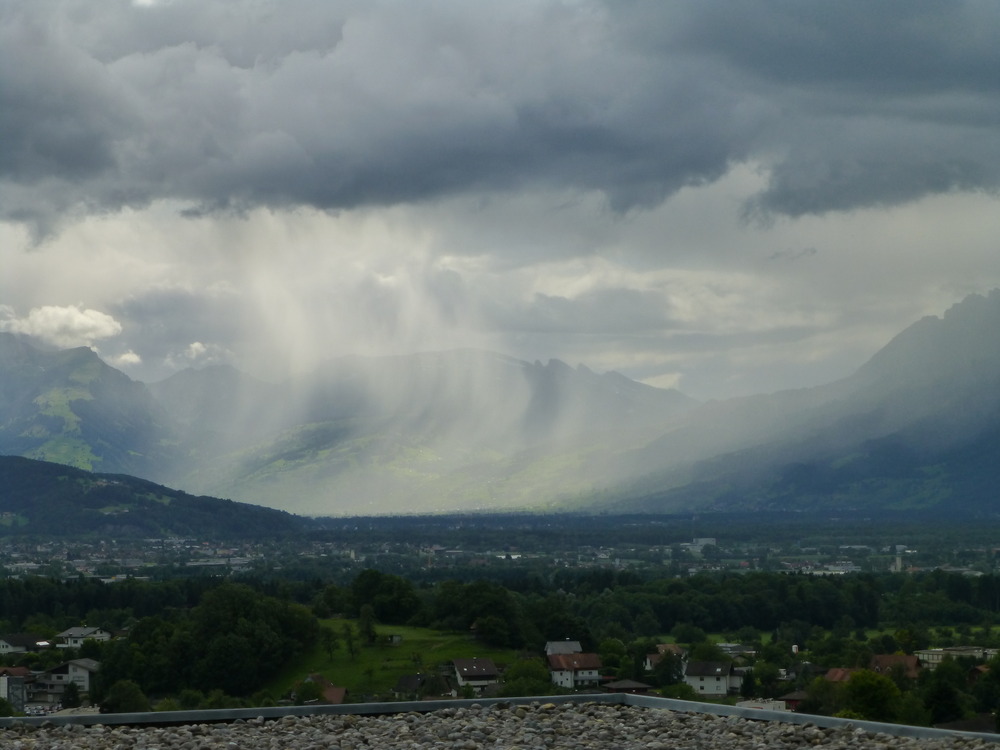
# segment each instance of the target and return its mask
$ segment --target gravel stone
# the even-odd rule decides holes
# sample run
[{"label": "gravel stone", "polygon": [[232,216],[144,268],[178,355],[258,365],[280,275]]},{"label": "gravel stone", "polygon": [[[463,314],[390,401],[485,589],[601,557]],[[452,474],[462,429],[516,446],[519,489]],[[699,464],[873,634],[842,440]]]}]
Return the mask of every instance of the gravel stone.
[{"label": "gravel stone", "polygon": [[651,750],[774,750],[819,747],[840,750],[986,750],[994,744],[971,738],[916,739],[869,732],[852,726],[824,729],[811,724],[799,725],[614,705],[537,703],[531,706],[494,705],[443,709],[436,712],[373,716],[287,716],[269,722],[260,718],[223,724],[203,724],[169,727],[15,725],[0,732],[0,747],[15,750],[238,750],[441,750],[606,750],[612,748]]}]

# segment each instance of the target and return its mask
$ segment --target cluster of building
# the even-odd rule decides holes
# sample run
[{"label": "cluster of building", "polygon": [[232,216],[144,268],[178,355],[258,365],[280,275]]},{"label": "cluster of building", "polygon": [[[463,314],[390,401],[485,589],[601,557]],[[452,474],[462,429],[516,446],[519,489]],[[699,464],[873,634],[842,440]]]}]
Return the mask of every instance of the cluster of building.
[{"label": "cluster of building", "polygon": [[[698,698],[718,699],[739,694],[745,678],[753,667],[745,664],[746,658],[755,655],[751,647],[733,643],[717,644],[729,659],[725,661],[689,661],[687,649],[677,644],[658,644],[656,652],[647,655],[644,667],[646,672],[652,672],[661,660],[669,656],[676,659],[682,674],[682,680]],[[622,680],[604,675],[601,657],[595,653],[584,653],[578,641],[549,641],[545,648],[545,657],[552,684],[568,690],[596,690],[642,694],[653,690],[653,686],[634,680]],[[888,676],[898,671],[908,679],[916,679],[922,669],[933,670],[945,660],[971,657],[981,664],[997,655],[1000,650],[975,646],[922,649],[914,654],[883,654],[873,656],[865,669]],[[449,695],[455,697],[470,689],[475,695],[495,695],[504,680],[502,670],[489,658],[454,659],[438,697]],[[805,691],[794,691],[773,699],[752,699],[739,702],[738,706],[795,711],[806,697]],[[401,677],[393,692],[398,699],[413,699],[422,693],[430,677],[418,674]],[[829,682],[845,682],[862,668],[831,668],[822,675]],[[986,667],[978,666],[972,669],[970,680],[976,679]],[[783,680],[795,677],[781,670]]]},{"label": "cluster of building", "polygon": [[[604,674],[604,667],[600,654],[584,652],[578,640],[549,641],[545,646],[545,660],[552,684],[567,690],[599,689],[608,692],[643,694],[655,689],[651,685],[634,680],[613,678]],[[738,691],[743,674],[747,668],[733,666],[731,662],[709,662],[687,661],[687,650],[676,644],[659,644],[656,653],[647,655],[645,666],[646,672],[651,672],[668,653],[676,656],[682,665],[684,682],[691,686],[698,695],[708,697],[724,696]],[[491,658],[454,659],[449,669],[448,680],[442,694],[456,696],[466,689],[471,689],[476,695],[488,695],[496,692],[503,681],[503,674]],[[412,698],[419,694],[429,678],[425,675],[408,675],[400,678],[394,691],[397,698]],[[719,644],[726,653],[736,655],[747,653],[746,648],[738,644]]]},{"label": "cluster of building", "polygon": [[0,567],[8,576],[95,577],[111,583],[123,577],[140,577],[152,568],[167,567],[193,571],[200,568],[223,570],[227,572],[245,570],[255,562],[280,551],[254,541],[237,543],[178,538],[97,541],[56,539],[24,541],[8,538],[0,541]]},{"label": "cluster of building", "polygon": [[[647,692],[651,686],[628,680],[611,680],[601,675],[602,663],[599,655],[592,653],[584,653],[578,641],[557,641],[546,644],[546,658],[552,683],[560,687],[572,690],[586,689],[600,686],[608,692]],[[491,658],[455,658],[451,663],[447,677],[440,694],[455,697],[470,689],[475,695],[491,695],[497,692],[503,680],[503,673]],[[395,697],[402,699],[412,698],[420,694],[431,678],[427,675],[418,674],[401,676],[394,690]]]},{"label": "cluster of building", "polygon": [[[73,684],[77,697],[84,701],[89,694],[93,678],[100,669],[100,662],[91,658],[72,658],[42,669],[34,670],[25,666],[0,666],[0,697],[6,700],[15,711],[25,713],[45,713],[61,708],[69,686]],[[0,656],[6,656],[45,651],[51,649],[78,649],[88,640],[101,642],[109,640],[113,634],[99,628],[82,626],[66,629],[51,641],[35,634],[19,633],[0,635]]]},{"label": "cluster of building", "polygon": [[363,540],[346,533],[337,541],[302,538],[287,540],[225,542],[187,538],[94,541],[65,539],[39,540],[0,539],[0,571],[8,575],[87,576],[112,581],[125,576],[136,577],[168,569],[178,574],[203,571],[220,574],[243,571],[265,562],[320,564],[327,570],[341,570],[346,578],[364,567],[437,569],[524,566],[669,570],[671,574],[686,575],[724,571],[765,570],[837,575],[861,571],[910,572],[934,567],[974,576],[1000,562],[1000,552],[985,548],[968,552],[981,563],[978,569],[952,566],[949,559],[956,550],[922,551],[896,544],[877,546],[854,544],[815,548],[792,542],[780,545],[725,541],[712,537],[695,537],[688,542],[640,545],[628,543],[600,545],[577,544],[570,533],[561,545],[557,536],[545,545],[528,542],[524,547],[477,545],[464,540],[461,546],[447,546],[429,541],[379,541],[377,531],[369,528]]}]

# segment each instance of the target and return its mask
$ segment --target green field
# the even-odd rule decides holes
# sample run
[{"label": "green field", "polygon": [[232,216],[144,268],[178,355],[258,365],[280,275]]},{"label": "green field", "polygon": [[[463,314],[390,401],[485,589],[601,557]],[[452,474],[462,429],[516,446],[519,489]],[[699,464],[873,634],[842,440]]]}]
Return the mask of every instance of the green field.
[{"label": "green field", "polygon": [[348,702],[391,697],[391,691],[400,676],[421,672],[428,673],[456,658],[489,657],[501,668],[514,662],[519,654],[515,651],[491,649],[464,633],[450,633],[428,629],[398,626],[378,626],[377,631],[380,636],[398,635],[402,640],[397,644],[390,645],[382,640],[374,646],[361,646],[359,637],[355,658],[351,658],[343,638],[339,636],[345,623],[356,625],[354,621],[338,619],[322,620],[323,627],[332,628],[338,635],[338,643],[331,656],[321,642],[310,654],[288,665],[267,688],[273,696],[284,696],[299,682],[310,673],[320,673],[334,684],[348,688]]}]

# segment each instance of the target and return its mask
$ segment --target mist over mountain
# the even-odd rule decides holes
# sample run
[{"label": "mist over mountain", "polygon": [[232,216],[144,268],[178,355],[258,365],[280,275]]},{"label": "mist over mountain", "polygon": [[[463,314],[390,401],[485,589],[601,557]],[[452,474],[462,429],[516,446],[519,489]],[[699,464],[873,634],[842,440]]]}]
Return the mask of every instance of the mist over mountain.
[{"label": "mist over mountain", "polygon": [[751,509],[790,510],[939,509],[954,512],[993,513],[1000,466],[1000,290],[985,296],[970,296],[940,317],[923,318],[899,334],[852,376],[825,386],[705,405],[682,423],[635,454],[633,464],[659,467],[636,480],[620,502],[622,508],[671,512],[683,509]]},{"label": "mist over mountain", "polygon": [[466,350],[392,357],[343,357],[284,383],[266,383],[227,366],[181,371],[164,381],[144,386],[106,365],[89,349],[46,352],[11,334],[2,334],[0,451],[102,471],[131,473],[191,491],[309,513],[388,512],[541,506],[586,495],[607,484],[612,457],[650,441],[669,420],[697,405],[677,391],[651,388],[614,373],[599,374],[557,361],[529,363],[489,352]]},{"label": "mist over mountain", "polygon": [[[603,469],[612,454],[647,443],[667,421],[697,404],[678,392],[647,387],[614,373],[597,374],[584,367],[572,368],[562,362],[530,363],[489,352],[463,350],[392,357],[333,359],[315,371],[277,386],[265,387],[249,379],[234,379],[234,371],[211,368],[181,373],[151,388],[168,409],[184,415],[181,403],[212,399],[211,394],[225,389],[229,396],[207,408],[215,420],[188,419],[186,426],[205,459],[180,481],[203,491],[301,511],[320,512],[390,512],[538,506],[590,492],[607,478]],[[235,426],[222,434],[215,424]]]},{"label": "mist over mountain", "polygon": [[465,350],[386,357],[341,357],[283,383],[267,383],[227,366],[185,371],[147,387],[106,365],[89,348],[47,352],[11,334],[0,334],[0,452],[49,460],[104,472],[130,473],[190,491],[310,514],[385,513],[517,508],[668,512],[715,510],[943,510],[991,514],[1000,460],[1000,292],[967,298],[940,317],[924,318],[902,332],[851,376],[824,386],[700,404],[673,390],[651,388],[614,373],[601,374],[560,362],[526,362],[490,352]]}]

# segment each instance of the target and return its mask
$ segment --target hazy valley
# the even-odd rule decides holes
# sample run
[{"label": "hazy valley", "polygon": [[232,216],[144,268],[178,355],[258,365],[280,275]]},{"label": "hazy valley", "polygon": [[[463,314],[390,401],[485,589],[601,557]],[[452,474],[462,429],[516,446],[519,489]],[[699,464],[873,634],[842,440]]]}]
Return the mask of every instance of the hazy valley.
[{"label": "hazy valley", "polygon": [[324,515],[518,509],[650,512],[771,510],[804,511],[869,509],[993,513],[1000,435],[1000,293],[967,298],[940,318],[925,318],[904,330],[851,377],[821,387],[700,404],[677,391],[652,388],[615,373],[600,374],[556,361],[531,363],[488,352],[458,351],[383,358],[340,358],[304,376],[280,383],[266,383],[226,366],[183,371],[161,382],[143,385],[104,363],[91,349],[45,350],[26,338],[0,333],[0,453],[40,459],[105,473],[130,474],[183,490],[307,514]]}]

